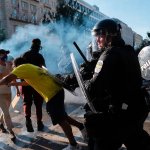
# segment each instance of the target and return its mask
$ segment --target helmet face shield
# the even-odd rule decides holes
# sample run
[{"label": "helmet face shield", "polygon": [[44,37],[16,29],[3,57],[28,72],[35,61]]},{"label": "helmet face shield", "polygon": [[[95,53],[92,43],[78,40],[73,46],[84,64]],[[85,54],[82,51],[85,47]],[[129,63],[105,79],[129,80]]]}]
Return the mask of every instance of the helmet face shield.
[{"label": "helmet face shield", "polygon": [[93,59],[98,59],[100,56],[102,50],[103,49],[99,47],[97,41],[97,37],[93,36],[92,37],[92,43],[91,41],[92,49],[92,54],[91,54]]},{"label": "helmet face shield", "polygon": [[93,29],[92,32],[92,36],[96,36],[95,37],[99,36],[106,35],[106,32],[102,29]]},{"label": "helmet face shield", "polygon": [[98,49],[98,51],[105,47],[106,47],[107,43],[107,35],[101,30],[103,32],[97,32],[97,34],[93,35],[92,38],[92,47],[93,51],[97,51]]},{"label": "helmet face shield", "polygon": [[92,52],[98,51],[99,47],[98,49],[97,36],[92,36]]},{"label": "helmet face shield", "polygon": [[96,36],[107,35],[113,36],[117,36],[120,32],[121,27],[120,24],[119,24],[115,21],[112,19],[106,19],[102,20],[99,22],[94,25],[96,26],[94,26],[92,31],[92,35]]},{"label": "helmet face shield", "polygon": [[102,51],[106,48],[111,46],[112,42],[115,38],[121,37],[121,33],[120,31],[121,27],[120,24],[119,24],[115,21],[111,19],[106,19],[102,20],[97,23],[96,23],[91,32],[92,36],[92,49],[93,53],[98,51]]}]

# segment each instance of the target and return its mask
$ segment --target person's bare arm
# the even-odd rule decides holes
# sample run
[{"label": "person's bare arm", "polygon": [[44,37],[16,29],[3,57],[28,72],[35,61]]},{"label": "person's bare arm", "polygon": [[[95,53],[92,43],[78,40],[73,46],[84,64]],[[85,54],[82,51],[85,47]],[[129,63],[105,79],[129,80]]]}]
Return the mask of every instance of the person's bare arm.
[{"label": "person's bare arm", "polygon": [[10,86],[28,86],[29,85],[26,81],[16,82],[14,81],[8,84]]},{"label": "person's bare arm", "polygon": [[[16,93],[18,97],[19,95],[20,97],[21,93],[19,89],[19,86],[15,86],[16,88]],[[8,83],[8,85],[9,85],[9,84]]]},{"label": "person's bare arm", "polygon": [[1,79],[0,81],[0,85],[7,85],[14,80],[17,79],[17,76],[13,74],[9,73],[11,74],[9,74]]},{"label": "person's bare arm", "polygon": [[[15,86],[16,88],[16,92],[17,96],[20,96],[21,94],[19,87],[20,86]],[[11,86],[11,83],[16,83],[17,81],[18,80],[14,80],[7,85],[10,86]]]}]

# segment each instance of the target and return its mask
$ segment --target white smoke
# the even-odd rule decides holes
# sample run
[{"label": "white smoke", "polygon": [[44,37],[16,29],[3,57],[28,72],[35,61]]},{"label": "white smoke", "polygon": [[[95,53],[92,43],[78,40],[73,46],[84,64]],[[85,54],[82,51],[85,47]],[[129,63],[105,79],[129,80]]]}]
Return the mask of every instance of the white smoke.
[{"label": "white smoke", "polygon": [[45,25],[41,24],[37,26],[38,25],[27,25],[23,27],[18,27],[16,31],[12,36],[11,38],[4,42],[0,44],[0,48],[7,49],[5,50],[10,50],[11,54],[14,58],[18,57],[24,53],[26,51],[30,49],[31,45],[32,39],[37,38],[39,38],[41,41],[43,49],[42,48],[41,52],[44,57],[46,61],[46,65],[49,71],[54,74],[57,73],[66,73],[64,72],[60,72],[60,68],[58,68],[58,64],[61,59],[62,62],[62,59],[67,61],[71,61],[67,58],[70,56],[64,55],[61,48],[62,45],[66,45],[68,48],[69,52],[73,52],[74,53],[78,63],[84,62],[82,58],[77,51],[73,44],[74,40],[77,43],[85,55],[85,51],[87,46],[90,41],[91,37],[81,33],[80,30],[77,30],[68,24],[67,25],[63,23],[56,24],[56,23],[51,24],[53,23]]}]

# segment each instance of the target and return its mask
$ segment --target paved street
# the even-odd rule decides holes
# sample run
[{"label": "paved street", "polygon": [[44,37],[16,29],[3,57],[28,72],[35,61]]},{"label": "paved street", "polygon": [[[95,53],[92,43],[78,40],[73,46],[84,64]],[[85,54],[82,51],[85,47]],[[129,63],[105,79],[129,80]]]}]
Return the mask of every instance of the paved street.
[{"label": "paved street", "polygon": [[[66,146],[67,146],[68,142],[64,134],[59,126],[53,126],[51,122],[51,120],[47,114],[45,109],[45,105],[44,103],[43,110],[43,121],[45,125],[45,128],[43,132],[39,132],[37,131],[36,122],[35,108],[33,104],[32,113],[32,121],[35,131],[32,133],[26,132],[25,121],[25,119],[22,110],[22,101],[21,99],[14,109],[11,108],[11,114],[13,123],[15,127],[14,130],[17,136],[17,138],[16,143],[14,143],[9,139],[9,135],[8,134],[4,134],[0,132],[0,150],[60,150]],[[73,117],[78,120],[83,121],[83,117],[84,111],[82,106],[85,104],[84,100],[82,99],[80,93],[78,97],[73,95],[66,91],[66,96],[65,100],[67,112]],[[83,140],[80,132],[77,128],[73,127],[73,132],[78,142],[83,148],[83,150],[87,150],[87,145]],[[150,135],[150,114],[149,117],[146,122],[145,125],[146,131],[147,129]]]},{"label": "paved street", "polygon": [[[38,132],[37,130],[36,121],[35,108],[33,104],[32,111],[32,122],[35,130],[32,134],[26,131],[25,123],[25,119],[22,108],[22,100],[20,100],[16,106],[15,109],[10,108],[13,123],[15,127],[14,130],[17,136],[17,139],[15,143],[14,143],[9,139],[9,135],[8,134],[4,134],[0,132],[0,150],[33,150],[31,149],[38,150],[60,150],[66,146],[67,146],[68,142],[63,132],[59,126],[53,126],[50,118],[47,114],[45,109],[45,105],[44,103],[43,110],[43,120],[45,127],[43,132]],[[75,96],[66,91],[65,90],[66,93],[65,100],[67,112],[73,117],[78,120],[83,121],[83,117],[84,111],[82,108],[83,104],[84,106],[84,101],[78,97]],[[87,147],[86,143],[84,143],[80,132],[77,128],[73,127],[73,132],[78,142],[83,148],[83,150]]]}]

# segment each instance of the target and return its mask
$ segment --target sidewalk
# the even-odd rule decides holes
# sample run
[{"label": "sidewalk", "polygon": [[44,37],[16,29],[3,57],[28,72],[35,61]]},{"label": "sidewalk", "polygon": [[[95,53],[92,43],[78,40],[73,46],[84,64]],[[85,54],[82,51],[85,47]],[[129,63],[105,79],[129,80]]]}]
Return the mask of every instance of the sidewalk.
[{"label": "sidewalk", "polygon": [[[43,111],[43,117],[44,115],[43,121],[45,125],[45,128],[43,132],[38,132],[36,128],[36,124],[35,117],[33,114],[32,120],[35,131],[32,133],[26,132],[24,117],[22,113],[14,117],[13,118],[13,122],[15,126],[14,130],[17,136],[17,141],[14,143],[10,140],[8,134],[4,134],[0,133],[0,150],[60,150],[67,146],[68,145],[68,141],[61,129],[58,125],[54,126],[51,123],[51,121],[49,117],[46,113],[47,112]],[[73,132],[77,141],[83,148],[83,150],[87,150],[87,145],[83,140],[80,132],[77,128],[73,127]],[[82,107],[77,108],[77,109],[70,113],[71,116],[78,120],[83,121],[83,112],[81,108]],[[150,120],[146,120],[145,125],[146,130],[150,133]]]},{"label": "sidewalk", "polygon": [[[33,104],[32,113],[32,117],[31,117],[34,129],[34,132],[30,133],[26,131],[25,120],[25,119],[22,108],[22,103],[20,103],[19,105],[18,103],[19,112],[16,111],[17,113],[12,112],[11,114],[13,123],[15,128],[14,129],[15,134],[16,132],[17,139],[15,143],[13,143],[10,139],[8,134],[4,134],[0,132],[0,150],[60,150],[67,146],[68,145],[68,141],[64,134],[62,130],[58,125],[54,126],[52,125],[51,120],[47,113],[45,109],[45,106],[43,106],[43,122],[45,126],[45,128],[43,132],[38,132],[37,129],[36,121],[35,108]],[[71,103],[66,105],[67,112],[68,112],[70,116],[82,122],[83,121],[83,117],[84,111],[82,108],[82,104],[79,103],[75,104],[78,100],[74,100],[71,96],[72,100]],[[73,127],[73,134],[74,134],[77,141],[83,148],[83,150],[87,150],[87,145],[83,140],[80,132],[77,128]],[[150,113],[149,116],[146,121],[144,125],[145,130],[149,132],[150,135]],[[75,102],[75,103],[72,102],[76,101]],[[80,98],[79,101],[80,103]]]},{"label": "sidewalk", "polygon": [[[0,150],[60,150],[68,145],[68,141],[64,134],[62,130],[58,125],[54,126],[53,126],[49,117],[45,109],[43,109],[43,120],[45,127],[44,131],[43,132],[39,132],[37,131],[36,122],[36,117],[34,109],[33,108],[32,117],[32,121],[34,129],[34,132],[30,133],[26,131],[25,123],[25,119],[23,114],[22,112],[13,117],[12,120],[15,127],[14,130],[15,134],[16,132],[17,139],[15,143],[14,143],[9,139],[9,135],[8,134],[4,134],[0,132]],[[87,148],[87,144],[83,142],[80,131],[77,128],[73,127],[73,134],[74,134],[77,141],[83,148],[83,150],[86,150]],[[83,113],[84,113],[81,107],[78,107],[78,108],[71,112],[70,115],[76,119],[83,121]]]}]

